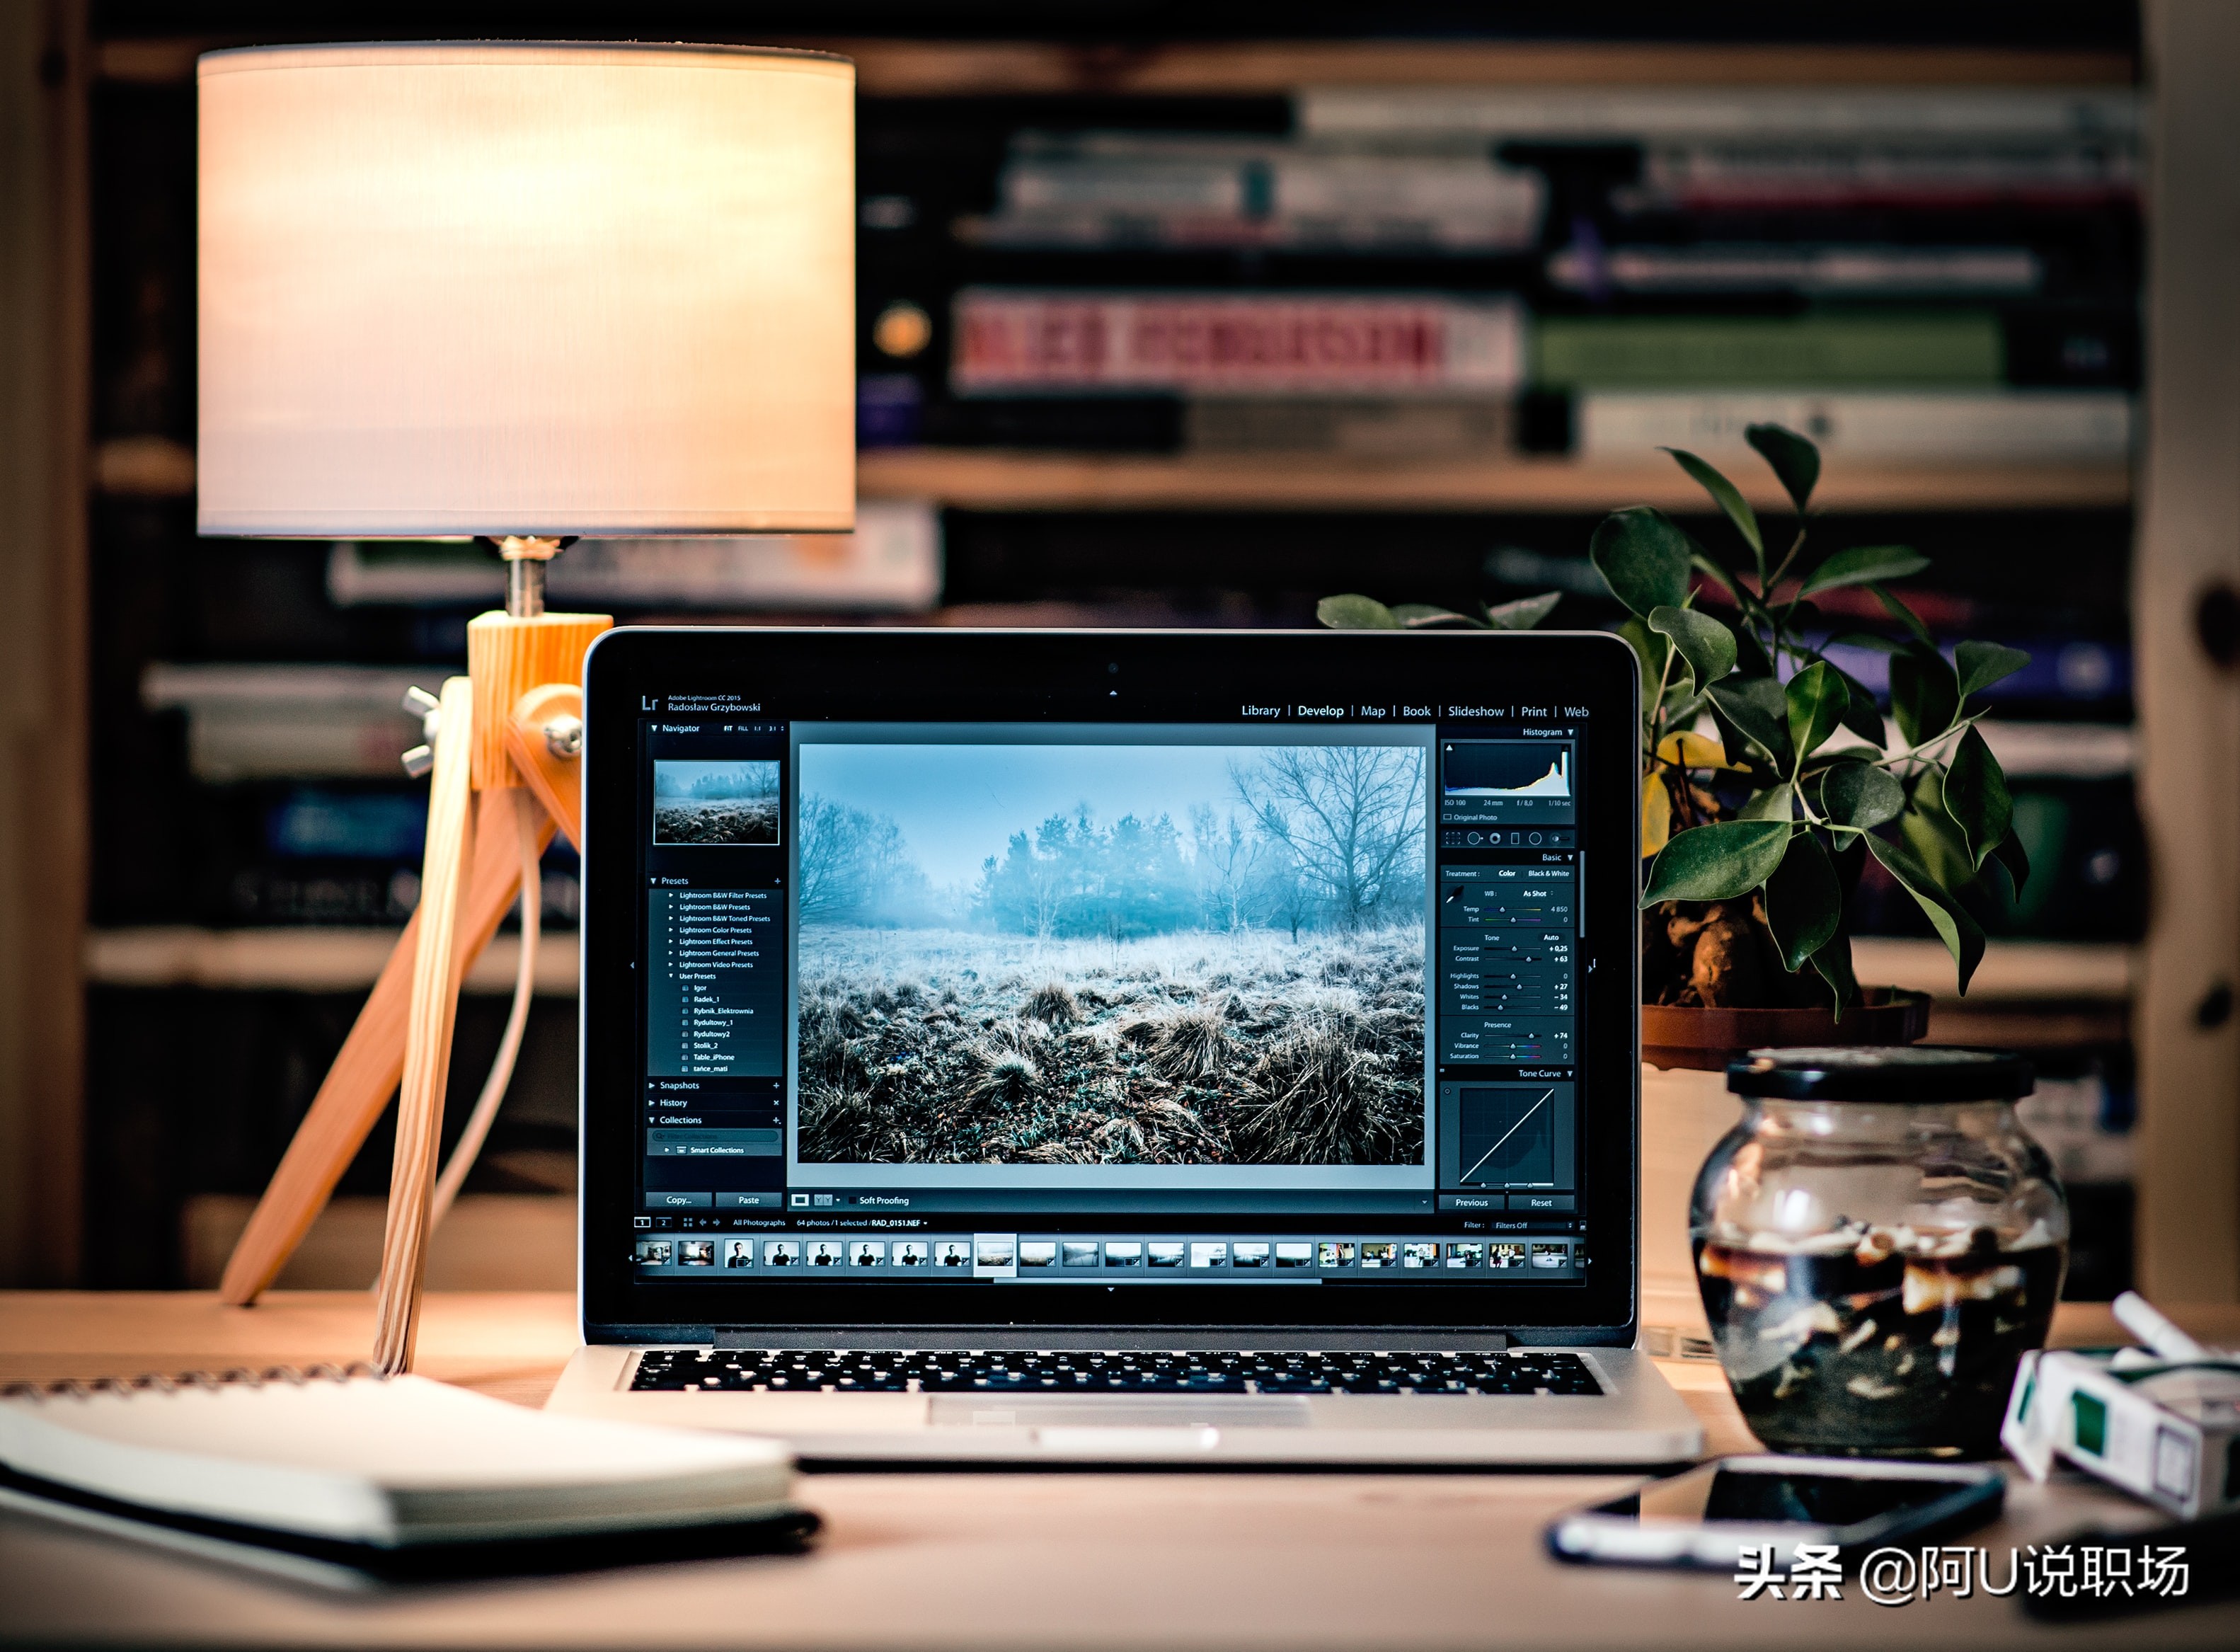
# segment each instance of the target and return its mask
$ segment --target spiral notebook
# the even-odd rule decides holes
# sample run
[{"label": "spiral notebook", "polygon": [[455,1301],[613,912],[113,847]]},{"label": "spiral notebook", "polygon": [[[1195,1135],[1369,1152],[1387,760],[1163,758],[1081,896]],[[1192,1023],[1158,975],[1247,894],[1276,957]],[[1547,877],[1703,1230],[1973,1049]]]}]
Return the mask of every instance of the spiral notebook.
[{"label": "spiral notebook", "polygon": [[815,1524],[790,1502],[791,1456],[773,1442],[553,1416],[421,1378],[317,1369],[14,1389],[0,1398],[0,1502],[181,1547],[261,1549],[311,1566],[396,1577],[553,1570],[666,1553],[684,1556],[799,1541]]}]

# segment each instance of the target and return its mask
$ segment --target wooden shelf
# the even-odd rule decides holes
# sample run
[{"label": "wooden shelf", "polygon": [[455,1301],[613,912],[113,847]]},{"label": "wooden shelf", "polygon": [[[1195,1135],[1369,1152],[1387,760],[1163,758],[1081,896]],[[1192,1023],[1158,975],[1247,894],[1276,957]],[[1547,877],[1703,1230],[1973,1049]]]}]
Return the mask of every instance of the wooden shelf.
[{"label": "wooden shelf", "polygon": [[[923,449],[866,450],[858,456],[858,490],[866,499],[915,499],[979,510],[1318,510],[1451,512],[1498,510],[1594,513],[1632,503],[1696,512],[1710,509],[1706,497],[1677,467],[1658,458],[1623,464],[1529,457],[1415,465],[1367,463],[1316,456],[1150,456],[981,449]],[[2131,473],[2121,463],[2055,465],[1843,465],[1821,485],[1815,505],[1831,511],[2121,508],[2131,500]],[[105,442],[96,450],[96,486],[113,496],[183,497],[193,493],[195,462],[191,449],[161,437]],[[1787,508],[1777,485],[1749,465],[1739,469],[1739,483],[1757,508],[1778,512]]]},{"label": "wooden shelf", "polygon": [[[2119,50],[1923,47],[1557,43],[1454,40],[1177,42],[1123,44],[1023,41],[940,42],[866,38],[767,39],[756,42],[836,50],[856,61],[860,90],[875,97],[1075,94],[1157,96],[1270,95],[1316,85],[1581,85],[1832,86],[1917,85],[2129,86],[2137,76],[2133,57]],[[197,53],[229,45],[279,43],[282,34],[247,37],[152,37],[105,40],[96,47],[96,71],[103,79],[142,84],[191,82]]]},{"label": "wooden shelf", "polygon": [[1944,1009],[1997,1003],[2004,1011],[2025,1003],[2123,1003],[2131,996],[2137,967],[2136,949],[2126,945],[2031,942],[1992,942],[1963,1000],[1956,991],[1952,957],[1940,942],[1863,936],[1853,942],[1854,971],[1860,982],[1926,992]]},{"label": "wooden shelf", "polygon": [[[369,989],[395,945],[400,930],[375,927],[313,927],[219,930],[181,926],[103,929],[88,932],[83,952],[83,968],[89,985],[144,989],[192,988],[233,990],[359,991]],[[574,996],[579,989],[577,935],[569,930],[543,936],[537,961],[536,989],[540,996]],[[464,990],[483,994],[510,994],[519,958],[519,937],[505,933],[497,937],[468,976]]]},{"label": "wooden shelf", "polygon": [[[1537,457],[1414,465],[1370,465],[1312,456],[1140,456],[931,448],[863,451],[858,458],[858,490],[863,497],[922,498],[942,505],[993,511],[1133,510],[1598,512],[1633,503],[1695,511],[1711,508],[1703,492],[1669,461],[1615,465]],[[1815,497],[1816,507],[1838,511],[2121,507],[2132,496],[2129,467],[2118,464],[1965,466],[1844,466],[1837,467]],[[1777,483],[1743,470],[1739,483],[1761,510],[1785,508]]]},{"label": "wooden shelf", "polygon": [[1077,45],[1033,42],[929,43],[842,39],[813,43],[855,59],[863,91],[873,96],[945,96],[1033,93],[1166,95],[1270,94],[1319,84],[1450,85],[1842,85],[1971,84],[2047,85],[2130,83],[2137,72],[2129,54],[2088,50],[2023,51],[1988,49],[1706,45],[1463,41],[1351,41],[1176,42],[1150,45]]}]

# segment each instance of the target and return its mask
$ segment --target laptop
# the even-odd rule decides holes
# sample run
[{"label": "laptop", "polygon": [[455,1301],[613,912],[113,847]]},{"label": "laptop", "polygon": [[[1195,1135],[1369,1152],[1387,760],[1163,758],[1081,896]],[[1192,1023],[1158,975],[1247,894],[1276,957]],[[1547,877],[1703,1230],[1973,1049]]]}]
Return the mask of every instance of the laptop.
[{"label": "laptop", "polygon": [[548,1402],[558,1411],[779,1436],[811,1462],[1652,1465],[1698,1455],[1703,1431],[1636,1343],[1637,1029],[1636,666],[1623,641],[1600,634],[645,629],[611,631],[587,661],[582,936],[580,1348]]}]

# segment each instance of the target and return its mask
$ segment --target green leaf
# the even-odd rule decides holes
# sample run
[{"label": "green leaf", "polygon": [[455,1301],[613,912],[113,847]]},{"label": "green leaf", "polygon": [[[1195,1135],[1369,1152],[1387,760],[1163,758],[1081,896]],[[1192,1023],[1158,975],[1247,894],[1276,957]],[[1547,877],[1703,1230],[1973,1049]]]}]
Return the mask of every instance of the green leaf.
[{"label": "green leaf", "polygon": [[1895,819],[1904,807],[1904,793],[1899,783],[1886,770],[1863,762],[1840,762],[1823,773],[1818,786],[1822,815],[1836,823],[1865,830]]},{"label": "green leaf", "polygon": [[1643,715],[1646,717],[1657,709],[1659,686],[1671,645],[1668,638],[1650,631],[1641,619],[1630,617],[1618,626],[1618,635],[1633,649],[1640,670]]},{"label": "green leaf", "polygon": [[1930,560],[1909,548],[1899,546],[1865,546],[1837,551],[1823,561],[1803,583],[1797,594],[1800,598],[1822,591],[1908,577],[1930,567]]},{"label": "green leaf", "polygon": [[1753,794],[1737,812],[1737,818],[1743,820],[1790,822],[1793,818],[1794,794],[1787,783],[1767,788]]},{"label": "green leaf", "polygon": [[1712,701],[1742,734],[1757,744],[1783,770],[1787,769],[1790,752],[1786,699],[1781,684],[1771,676],[1729,678],[1710,689]]},{"label": "green leaf", "polygon": [[1403,623],[1387,605],[1356,593],[1323,597],[1317,604],[1317,617],[1326,628],[1344,629],[1400,629]]},{"label": "green leaf", "polygon": [[2011,798],[2001,768],[1978,729],[1970,727],[1961,737],[1949,762],[1943,786],[1943,806],[1962,833],[1975,867],[1979,869],[1994,849],[2010,835],[2013,812]]},{"label": "green leaf", "polygon": [[1903,736],[1916,748],[1949,731],[1961,708],[1958,684],[1950,666],[1933,648],[1919,647],[1892,656],[1890,663],[1890,687],[1892,710]]},{"label": "green leaf", "polygon": [[1904,603],[1878,583],[1870,583],[1867,588],[1886,611],[1906,629],[1914,639],[1924,647],[1935,647],[1934,638],[1918,616]]},{"label": "green leaf", "polygon": [[1747,626],[1735,629],[1737,646],[1737,672],[1744,676],[1773,678],[1777,676],[1773,663],[1758,636]]},{"label": "green leaf", "polygon": [[1473,617],[1437,606],[1419,603],[1396,604],[1390,611],[1405,629],[1486,629],[1484,623]]},{"label": "green leaf", "polygon": [[1970,641],[1959,643],[1956,650],[1956,662],[1963,699],[1975,694],[2022,669],[2031,658],[2027,652],[1993,643]]},{"label": "green leaf", "polygon": [[1931,773],[1917,776],[1909,808],[1900,816],[1897,823],[1902,841],[1921,861],[1942,887],[1957,890],[1977,879],[1977,874],[1963,837],[1942,805],[1942,791],[1935,783],[1937,776]]},{"label": "green leaf", "polygon": [[2007,872],[2014,896],[2018,901],[2030,876],[2029,858],[2018,833],[2011,830],[1994,849],[1991,855]]},{"label": "green leaf", "polygon": [[1506,630],[1527,630],[1536,629],[1550,616],[1561,600],[1562,593],[1557,591],[1487,606],[1484,610],[1486,621],[1492,629]]},{"label": "green leaf", "polygon": [[1792,749],[1800,762],[1813,752],[1838,727],[1850,696],[1838,672],[1824,662],[1816,662],[1793,676],[1785,689],[1785,716]]},{"label": "green leaf", "polygon": [[1850,937],[1840,930],[1810,958],[1815,970],[1830,987],[1835,1003],[1835,1015],[1839,1023],[1843,1009],[1859,1003],[1861,996],[1853,971]]},{"label": "green leaf", "polygon": [[1675,835],[1653,862],[1642,903],[1644,908],[1669,900],[1714,901],[1734,898],[1760,887],[1779,865],[1792,829],[1788,823],[1734,821],[1697,827]]},{"label": "green leaf", "polygon": [[1842,724],[1878,749],[1886,745],[1887,735],[1882,715],[1877,706],[1873,693],[1857,679],[1829,663],[1845,686],[1849,697],[1847,707],[1842,719]]},{"label": "green leaf", "polygon": [[1836,935],[1842,916],[1843,894],[1824,849],[1809,830],[1793,835],[1780,864],[1766,883],[1764,898],[1766,919],[1789,972],[1795,973]]},{"label": "green leaf", "polygon": [[1705,688],[1731,674],[1736,663],[1737,647],[1734,634],[1723,623],[1695,610],[1672,607],[1658,607],[1647,616],[1650,629],[1670,638],[1690,665],[1698,687]]},{"label": "green leaf", "polygon": [[1877,861],[1913,896],[1950,950],[1956,962],[1958,988],[1963,996],[1983,956],[1986,939],[1979,925],[1930,873],[1929,868],[1907,847],[1877,836],[1869,836],[1866,841]]},{"label": "green leaf", "polygon": [[1664,449],[1714,500],[1752,550],[1763,582],[1765,561],[1762,535],[1752,508],[1738,490],[1721,472],[1690,451],[1669,447]]},{"label": "green leaf", "polygon": [[1659,606],[1681,607],[1687,602],[1693,540],[1661,512],[1651,507],[1630,507],[1611,513],[1597,527],[1590,545],[1590,558],[1619,601],[1636,615],[1645,616]]},{"label": "green leaf", "polygon": [[1745,440],[1766,460],[1802,516],[1805,512],[1821,470],[1819,450],[1811,441],[1777,423],[1755,423],[1745,427]]}]

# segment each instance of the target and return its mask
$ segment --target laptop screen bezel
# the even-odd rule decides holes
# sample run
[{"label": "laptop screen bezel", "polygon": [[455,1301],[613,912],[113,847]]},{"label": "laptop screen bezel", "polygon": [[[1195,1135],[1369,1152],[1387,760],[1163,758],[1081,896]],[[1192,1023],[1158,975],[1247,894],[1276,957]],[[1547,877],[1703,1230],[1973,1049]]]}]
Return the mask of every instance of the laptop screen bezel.
[{"label": "laptop screen bezel", "polygon": [[[1436,631],[1412,633],[1176,630],[1077,631],[622,627],[602,636],[586,661],[579,1058],[579,1303],[586,1342],[699,1341],[726,1329],[765,1325],[847,1328],[1405,1327],[1503,1331],[1521,1340],[1629,1345],[1636,1320],[1639,1069],[1637,670],[1631,649],[1609,633]],[[929,684],[1003,696],[1010,721],[1218,720],[1216,707],[1285,689],[1338,702],[1476,702],[1514,691],[1583,710],[1591,730],[1580,776],[1583,930],[1577,978],[1583,1034],[1579,1096],[1584,1155],[1584,1284],[1391,1282],[1113,1285],[642,1279],[629,1262],[638,1109],[637,789],[641,707],[668,694],[748,694],[771,716],[923,716]],[[1192,714],[1172,691],[1111,688],[1185,683]]]}]

